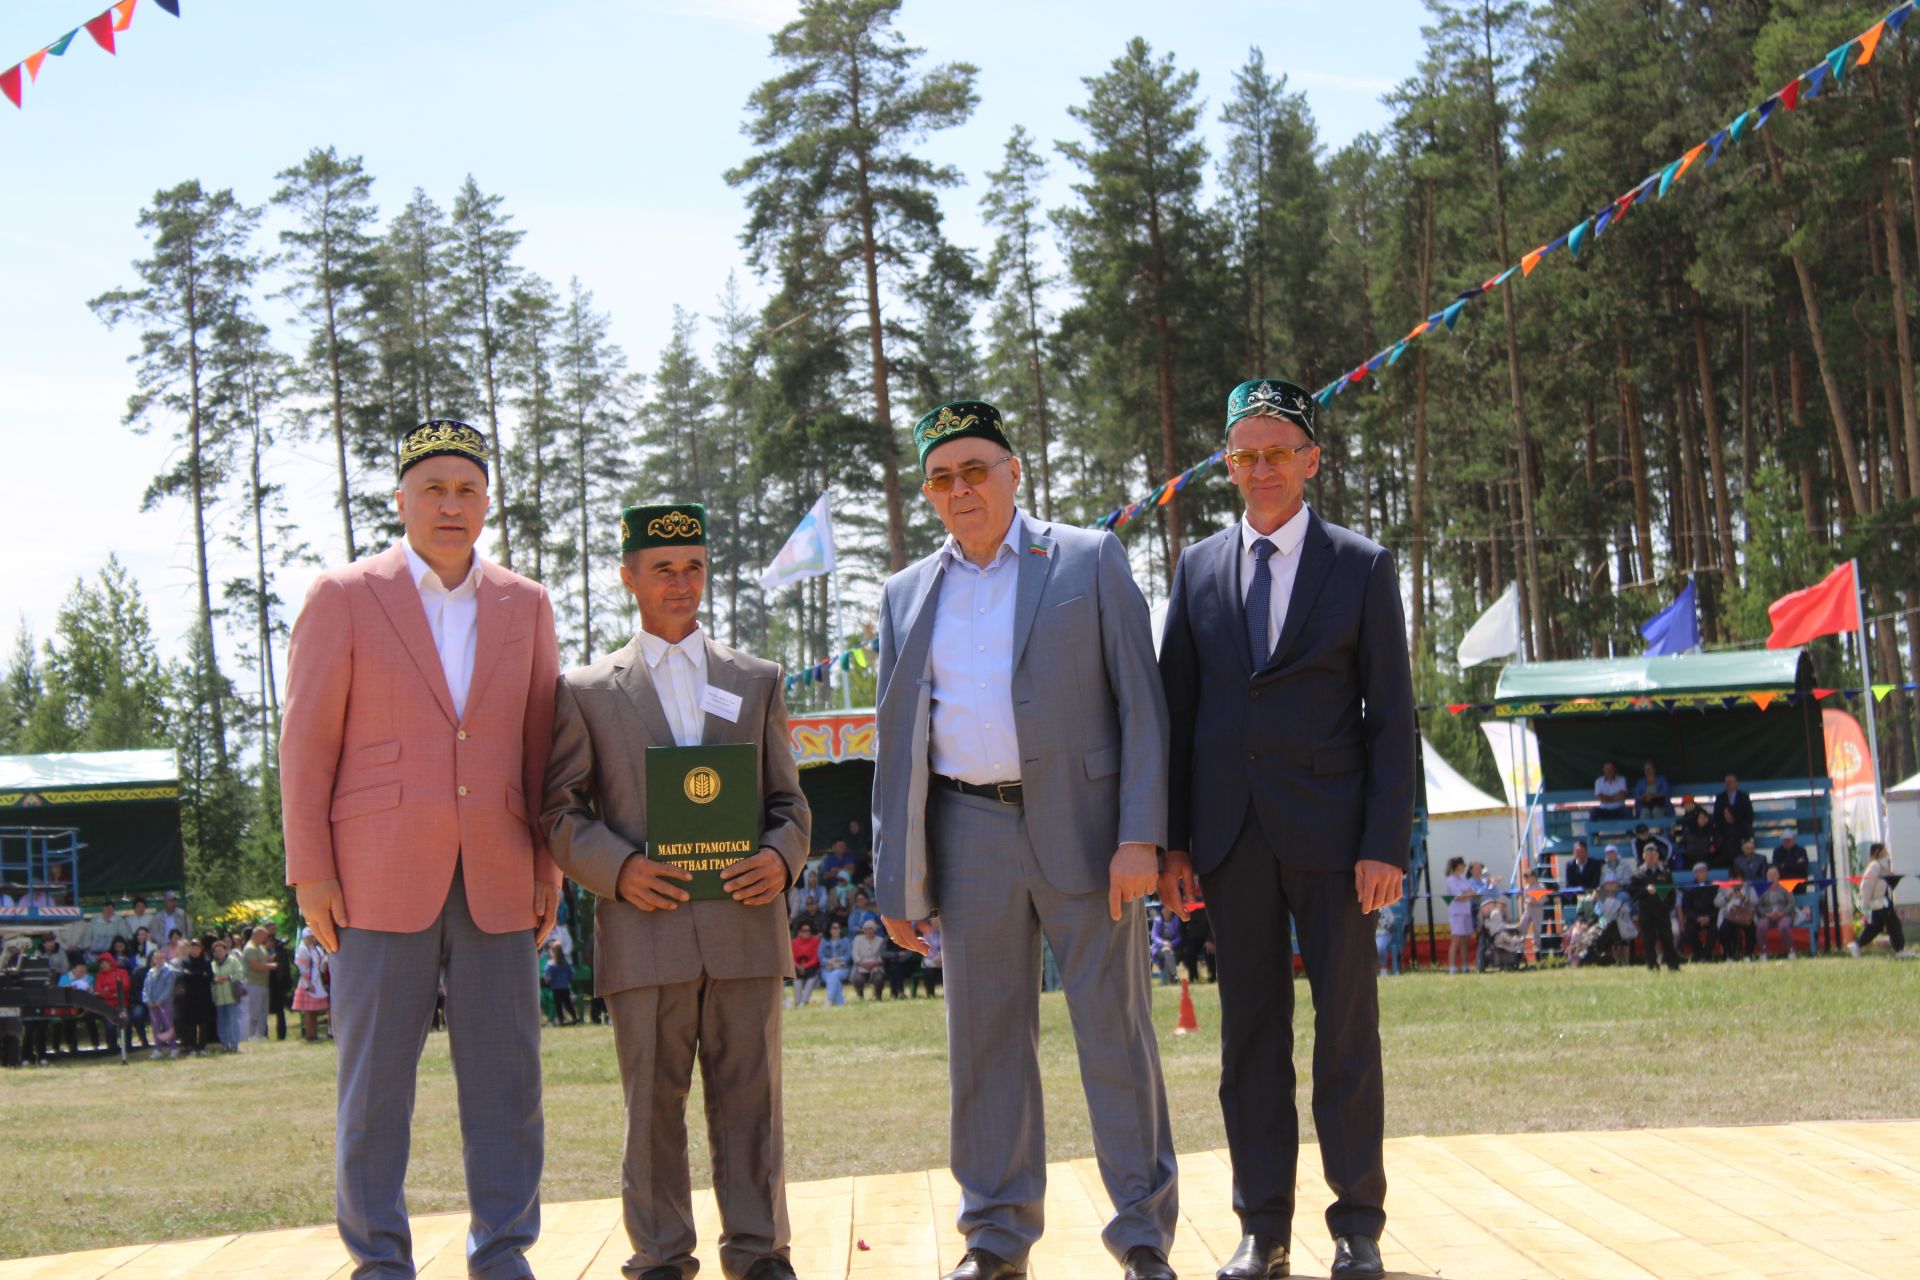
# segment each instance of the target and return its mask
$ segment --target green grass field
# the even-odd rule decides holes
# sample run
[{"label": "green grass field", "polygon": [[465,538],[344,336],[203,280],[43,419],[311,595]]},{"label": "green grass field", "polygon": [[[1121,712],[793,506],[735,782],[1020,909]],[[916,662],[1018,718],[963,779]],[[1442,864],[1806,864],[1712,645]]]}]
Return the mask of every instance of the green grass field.
[{"label": "green grass field", "polygon": [[[1382,991],[1389,1136],[1920,1116],[1920,964],[1836,960],[1694,967],[1675,974],[1593,969],[1451,978],[1422,972],[1384,982]],[[0,1074],[0,1153],[8,1188],[0,1214],[0,1257],[331,1221],[334,1056],[330,1045],[251,1043],[239,1057],[67,1066]],[[923,999],[829,1010],[816,1004],[788,1014],[785,1046],[788,1173],[793,1180],[941,1166],[948,1151],[943,1004]],[[544,1197],[555,1202],[617,1195],[622,1120],[610,1031],[586,1026],[545,1032],[547,1150]],[[1177,1146],[1187,1152],[1225,1145],[1216,1097],[1218,1008],[1213,988],[1194,990],[1201,1034],[1173,1037],[1178,989],[1158,988],[1156,1010]],[[434,1035],[422,1063],[409,1187],[415,1213],[463,1205],[458,1135],[445,1036]],[[1064,1001],[1044,997],[1042,1047],[1051,1159],[1090,1155],[1091,1144]],[[1297,1062],[1310,1061],[1311,1031],[1306,986],[1298,983]],[[703,1120],[690,1116],[696,1185],[707,1184]],[[1311,1133],[1305,1078],[1298,1091],[1304,1126]]]}]

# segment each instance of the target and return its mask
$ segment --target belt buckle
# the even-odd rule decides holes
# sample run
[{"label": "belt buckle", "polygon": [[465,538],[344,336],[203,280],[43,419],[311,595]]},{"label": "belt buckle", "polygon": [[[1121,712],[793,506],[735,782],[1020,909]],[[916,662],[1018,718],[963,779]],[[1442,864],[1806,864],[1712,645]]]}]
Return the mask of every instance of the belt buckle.
[{"label": "belt buckle", "polygon": [[[1022,803],[1021,789],[1022,783],[1008,783],[1003,782],[994,784],[996,796],[999,803],[1013,805]],[[1009,799],[1009,788],[1015,794]]]}]

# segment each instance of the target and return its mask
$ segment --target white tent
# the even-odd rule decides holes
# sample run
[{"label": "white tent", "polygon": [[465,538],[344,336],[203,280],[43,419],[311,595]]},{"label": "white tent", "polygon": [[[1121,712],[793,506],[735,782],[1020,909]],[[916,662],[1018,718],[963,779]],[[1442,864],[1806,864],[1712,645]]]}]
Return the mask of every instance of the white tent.
[{"label": "white tent", "polygon": [[1430,740],[1422,735],[1422,742],[1428,813],[1431,818],[1473,817],[1494,815],[1505,816],[1509,809],[1504,802],[1477,787],[1450,765],[1441,755]]},{"label": "white tent", "polygon": [[1491,873],[1505,880],[1510,877],[1514,862],[1516,815],[1504,801],[1475,786],[1449,764],[1423,734],[1422,749],[1428,808],[1428,858],[1435,884],[1450,858],[1457,856],[1486,863]]},{"label": "white tent", "polygon": [[1896,902],[1903,906],[1920,903],[1920,773],[1890,788],[1886,796],[1889,832],[1887,842],[1893,856],[1894,869],[1903,875],[1894,892]]}]

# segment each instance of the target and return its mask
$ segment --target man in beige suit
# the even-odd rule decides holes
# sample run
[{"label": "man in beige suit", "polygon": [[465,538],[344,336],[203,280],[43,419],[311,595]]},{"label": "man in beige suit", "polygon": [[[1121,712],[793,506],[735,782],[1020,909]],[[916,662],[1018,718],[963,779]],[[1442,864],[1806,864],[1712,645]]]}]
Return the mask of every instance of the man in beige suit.
[{"label": "man in beige suit", "polygon": [[[629,1280],[689,1280],[697,1271],[684,1111],[696,1055],[701,1066],[716,1194],[721,1214],[720,1263],[727,1280],[792,1280],[782,1138],[780,1035],[783,979],[793,973],[783,898],[808,856],[811,818],[792,755],[779,666],[715,643],[699,630],[697,614],[706,580],[705,508],[675,504],[627,508],[622,517],[622,582],[639,606],[641,629],[633,641],[597,663],[565,672],[559,679],[543,821],[555,863],[597,896],[594,979],[610,1010],[625,1096],[627,1127],[622,1173],[623,1215],[634,1253],[622,1270]],[[645,856],[648,834],[644,760],[648,746],[758,742],[762,821],[758,853],[722,873],[730,899],[692,902],[682,886],[689,873]]]}]

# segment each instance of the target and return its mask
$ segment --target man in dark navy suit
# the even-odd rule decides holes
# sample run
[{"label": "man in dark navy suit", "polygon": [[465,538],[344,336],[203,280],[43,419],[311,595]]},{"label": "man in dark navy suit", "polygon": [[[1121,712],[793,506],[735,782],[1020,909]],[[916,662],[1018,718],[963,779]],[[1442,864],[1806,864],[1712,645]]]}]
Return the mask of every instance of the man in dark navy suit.
[{"label": "man in dark navy suit", "polygon": [[1245,503],[1244,519],[1188,549],[1175,571],[1160,660],[1171,725],[1169,831],[1160,894],[1182,911],[1204,891],[1218,956],[1223,1048],[1221,1096],[1234,1173],[1234,1204],[1245,1235],[1220,1280],[1259,1280],[1286,1275],[1299,1153],[1292,1043],[1293,987],[1288,917],[1296,930],[1315,1009],[1313,1107],[1327,1183],[1337,1197],[1325,1215],[1334,1239],[1334,1280],[1383,1275],[1377,1241],[1384,1227],[1383,1096],[1372,913],[1400,897],[1409,851],[1416,768],[1415,713],[1401,595],[1391,555],[1368,539],[1322,520],[1304,502],[1305,484],[1319,469],[1314,400],[1295,384],[1267,378],[1242,384],[1229,396],[1227,462]]}]

